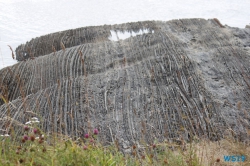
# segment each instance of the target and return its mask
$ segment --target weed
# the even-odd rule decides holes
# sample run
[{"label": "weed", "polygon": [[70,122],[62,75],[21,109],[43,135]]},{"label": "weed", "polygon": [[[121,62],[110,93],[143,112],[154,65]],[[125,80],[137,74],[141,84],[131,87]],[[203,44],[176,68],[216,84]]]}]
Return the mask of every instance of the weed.
[{"label": "weed", "polygon": [[12,58],[15,59],[14,54],[14,52],[11,46],[9,45],[8,45],[12,53]]},{"label": "weed", "polygon": [[66,48],[65,47],[62,41],[60,44],[63,51],[65,51]]}]

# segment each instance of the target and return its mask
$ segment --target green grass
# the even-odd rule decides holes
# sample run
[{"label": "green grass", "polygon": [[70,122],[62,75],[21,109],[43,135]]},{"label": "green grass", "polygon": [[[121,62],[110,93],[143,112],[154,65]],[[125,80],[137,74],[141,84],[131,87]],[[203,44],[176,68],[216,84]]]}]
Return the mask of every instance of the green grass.
[{"label": "green grass", "polygon": [[[41,166],[124,166],[137,166],[141,165],[145,166],[152,165],[186,166],[219,165],[250,165],[250,148],[244,144],[231,139],[227,139],[216,142],[211,142],[208,140],[200,140],[197,138],[189,144],[184,141],[179,142],[179,144],[166,142],[156,143],[149,145],[142,141],[139,149],[136,144],[127,149],[129,152],[124,154],[120,151],[118,145],[115,143],[110,145],[104,146],[99,140],[98,130],[96,129],[83,137],[85,138],[78,138],[76,141],[66,136],[55,133],[51,135],[46,134],[41,130],[37,126],[33,121],[30,125],[23,128],[23,136],[15,136],[14,131],[8,136],[0,136],[0,166],[14,166],[18,165]],[[222,160],[224,155],[246,155],[247,161],[243,163],[226,163]]]},{"label": "green grass", "polygon": [[39,129],[34,132],[34,128],[30,127],[24,131],[25,137],[21,136],[15,140],[13,140],[14,136],[0,136],[0,165],[7,166],[25,165],[36,166],[105,166],[121,166],[126,165],[130,166],[145,165],[157,165],[184,166],[220,165],[238,165],[235,163],[223,163],[223,155],[237,154],[242,155],[246,155],[247,161],[243,163],[238,163],[242,165],[249,165],[250,149],[241,143],[227,140],[223,140],[218,143],[204,140],[180,145],[165,142],[161,143],[157,143],[152,145],[142,144],[140,150],[135,144],[129,148],[130,152],[125,154],[119,151],[115,144],[106,146],[102,145],[98,140],[98,134],[93,132],[84,138],[73,141],[71,138],[58,134],[46,135]]},{"label": "green grass", "polygon": [[[96,142],[90,142],[90,139],[86,139],[86,143],[73,141],[70,139],[66,139],[56,138],[55,142],[50,144],[46,140],[46,136],[43,141],[41,137],[34,140],[28,140],[24,142],[22,138],[14,143],[13,142],[10,137],[6,137],[1,143],[0,151],[2,152],[1,154],[0,165],[47,165],[51,166],[56,165],[65,165],[69,166],[86,165],[118,165],[118,163],[125,163],[123,159],[123,155],[119,152],[113,153],[114,151],[111,146],[107,147],[102,146]],[[37,134],[35,137],[39,137]]]},{"label": "green grass", "polygon": [[[102,166],[129,165],[133,166],[138,165],[188,165],[185,161],[183,155],[174,153],[173,151],[169,149],[167,144],[157,144],[149,146],[144,146],[146,147],[139,155],[139,149],[135,146],[131,146],[131,153],[125,154],[125,155],[119,151],[115,145],[103,146],[98,140],[98,135],[90,134],[88,138],[79,139],[75,141],[65,136],[59,136],[55,134],[50,136],[47,136],[39,130],[36,133],[30,128],[23,134],[26,135],[19,138],[14,141],[11,136],[0,136],[1,141],[0,146],[0,165],[33,165],[40,166],[38,165],[59,166],[63,165],[72,166],[82,165],[89,166]],[[47,140],[52,140],[52,142],[47,142]]]}]

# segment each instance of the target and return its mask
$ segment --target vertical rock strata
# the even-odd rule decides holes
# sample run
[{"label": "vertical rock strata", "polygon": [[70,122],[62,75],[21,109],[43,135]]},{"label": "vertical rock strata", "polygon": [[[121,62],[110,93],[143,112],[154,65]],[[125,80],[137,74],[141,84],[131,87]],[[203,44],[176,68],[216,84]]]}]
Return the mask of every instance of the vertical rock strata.
[{"label": "vertical rock strata", "polygon": [[[241,29],[218,25],[217,20],[193,19],[182,19],[165,22],[152,21],[93,27],[87,27],[55,33],[33,39],[25,44],[18,47],[16,52],[19,63],[10,67],[0,70],[0,94],[10,102],[6,105],[0,98],[0,129],[8,129],[12,126],[16,127],[16,133],[22,132],[20,126],[35,114],[42,119],[41,127],[48,132],[56,132],[69,135],[77,138],[94,128],[99,128],[101,141],[108,142],[118,141],[123,148],[144,140],[149,143],[156,141],[185,139],[189,140],[194,137],[204,137],[214,140],[231,136],[243,141],[249,139],[250,129],[250,64],[250,29]],[[141,29],[149,29],[149,33],[144,34],[113,42],[109,39],[111,30],[117,32],[137,32]],[[61,42],[66,48],[61,47]]]}]

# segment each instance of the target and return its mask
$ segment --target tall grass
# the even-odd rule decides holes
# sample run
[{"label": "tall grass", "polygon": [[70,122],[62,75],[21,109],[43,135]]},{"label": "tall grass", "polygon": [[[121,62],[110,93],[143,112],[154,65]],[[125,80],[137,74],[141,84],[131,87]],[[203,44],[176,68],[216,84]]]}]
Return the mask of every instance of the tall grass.
[{"label": "tall grass", "polygon": [[[0,135],[0,165],[29,165],[40,166],[44,165],[53,166],[79,166],[85,165],[88,166],[116,166],[129,165],[133,166],[146,165],[159,165],[182,166],[201,166],[205,165],[209,166],[214,165],[250,165],[250,147],[246,146],[242,143],[227,139],[216,142],[211,142],[208,140],[198,140],[190,143],[186,143],[186,148],[182,148],[182,146],[175,143],[163,142],[150,145],[144,144],[139,148],[135,145],[129,148],[128,153],[122,153],[116,144],[114,144],[107,146],[102,145],[98,140],[99,131],[95,129],[90,134],[85,134],[84,138],[78,138],[77,140],[73,140],[69,137],[55,133],[49,135],[45,133],[35,125],[34,119],[39,122],[35,117],[31,121],[27,123],[23,130],[24,135],[18,137],[17,141],[13,141],[13,135]],[[234,163],[232,162],[223,162],[223,155],[245,155],[247,159],[245,162]]]}]

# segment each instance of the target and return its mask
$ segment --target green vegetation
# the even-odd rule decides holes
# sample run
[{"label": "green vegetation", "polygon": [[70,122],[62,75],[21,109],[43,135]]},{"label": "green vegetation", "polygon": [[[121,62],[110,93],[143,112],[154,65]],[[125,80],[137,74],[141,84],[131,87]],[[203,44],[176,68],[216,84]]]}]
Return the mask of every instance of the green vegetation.
[{"label": "green vegetation", "polygon": [[[84,138],[73,141],[71,138],[57,134],[47,135],[33,125],[38,121],[35,117],[28,124],[30,125],[24,127],[24,135],[15,141],[13,140],[12,136],[7,135],[0,135],[1,142],[0,145],[0,165],[28,165],[41,166],[45,165],[52,166],[79,166],[99,166],[97,165],[104,166],[129,165],[133,166],[138,165],[155,165],[186,166],[215,165],[230,165],[230,163],[223,163],[223,159],[222,155],[230,155],[230,152],[241,155],[250,154],[250,149],[242,144],[240,143],[232,142],[224,140],[218,144],[214,142],[196,140],[188,144],[183,141],[178,144],[162,143],[157,143],[150,145],[141,146],[138,148],[135,144],[129,148],[129,152],[124,154],[118,150],[119,148],[116,144],[105,146],[98,141],[98,135],[99,131],[96,129],[89,133],[84,135]],[[243,163],[245,164],[249,164],[249,160]],[[245,157],[248,159],[249,155]]]}]

